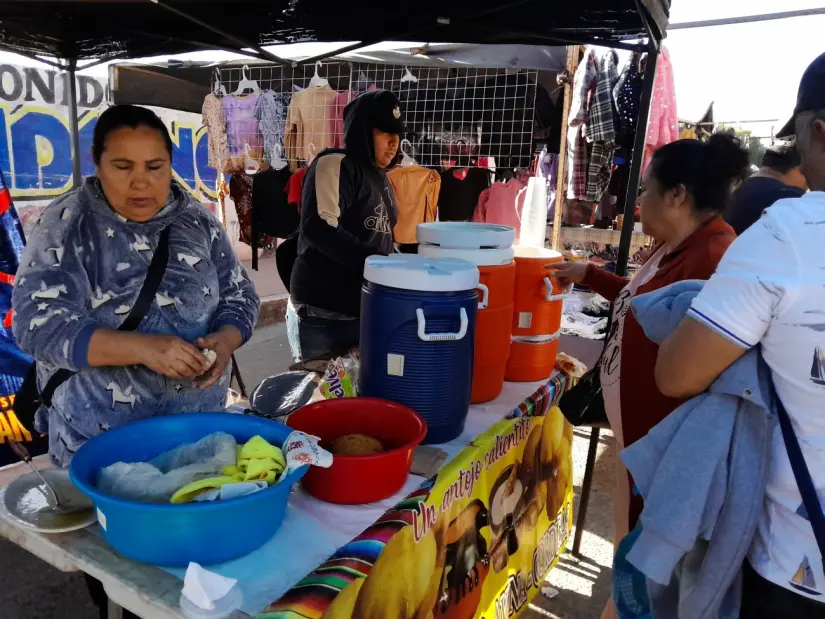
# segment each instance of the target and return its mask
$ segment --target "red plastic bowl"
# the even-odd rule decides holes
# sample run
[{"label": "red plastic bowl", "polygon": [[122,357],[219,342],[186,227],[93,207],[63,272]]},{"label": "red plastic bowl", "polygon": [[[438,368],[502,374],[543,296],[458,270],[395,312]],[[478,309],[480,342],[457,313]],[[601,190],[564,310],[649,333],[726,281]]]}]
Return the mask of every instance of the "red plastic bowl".
[{"label": "red plastic bowl", "polygon": [[317,402],[305,406],[289,416],[287,423],[292,428],[320,438],[323,445],[343,435],[354,433],[360,433],[379,439],[388,450],[380,454],[364,456],[347,456],[335,455],[331,468],[310,467],[301,482],[308,493],[324,501],[341,504],[361,504],[373,502],[392,496],[403,486],[409,473],[415,449],[426,436],[427,426],[423,419],[411,409],[400,404],[376,398],[341,398]]}]

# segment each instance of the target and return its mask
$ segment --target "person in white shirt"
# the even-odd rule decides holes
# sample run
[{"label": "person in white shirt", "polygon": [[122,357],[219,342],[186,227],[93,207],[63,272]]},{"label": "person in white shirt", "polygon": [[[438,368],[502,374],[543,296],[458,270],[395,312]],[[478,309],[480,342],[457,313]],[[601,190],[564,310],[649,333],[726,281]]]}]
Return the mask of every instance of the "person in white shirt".
[{"label": "person in white shirt", "polygon": [[[780,200],[765,211],[761,219],[741,235],[726,252],[715,273],[692,303],[688,316],[659,350],[655,376],[660,392],[673,397],[688,397],[704,391],[725,369],[751,347],[759,345],[772,374],[778,396],[786,409],[822,506],[825,499],[825,53],[811,64],[802,78],[794,117],[779,135],[794,134],[802,157],[802,169],[811,191],[802,197]],[[825,573],[821,554],[778,425],[773,436],[771,466],[763,513],[746,562],[741,615],[742,619],[794,618],[825,618]]]}]

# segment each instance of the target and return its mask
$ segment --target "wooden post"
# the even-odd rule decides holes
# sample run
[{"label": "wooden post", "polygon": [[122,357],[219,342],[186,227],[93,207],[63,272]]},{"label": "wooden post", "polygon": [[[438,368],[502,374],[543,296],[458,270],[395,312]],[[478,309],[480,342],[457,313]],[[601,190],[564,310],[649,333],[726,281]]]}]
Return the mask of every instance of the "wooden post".
[{"label": "wooden post", "polygon": [[[555,251],[562,251],[561,242],[561,225],[566,192],[567,162],[567,144],[568,120],[572,99],[572,87],[569,83],[564,88],[561,133],[561,141],[559,152],[555,210],[551,246]],[[576,73],[581,46],[567,46],[567,59],[566,68],[571,77]]]}]

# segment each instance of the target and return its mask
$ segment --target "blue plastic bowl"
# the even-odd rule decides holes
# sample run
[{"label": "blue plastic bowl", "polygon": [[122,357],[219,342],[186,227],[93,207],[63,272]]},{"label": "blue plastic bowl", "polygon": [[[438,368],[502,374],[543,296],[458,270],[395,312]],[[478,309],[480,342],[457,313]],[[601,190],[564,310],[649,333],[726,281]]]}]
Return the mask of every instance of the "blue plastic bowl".
[{"label": "blue plastic bowl", "polygon": [[220,431],[233,435],[241,444],[258,434],[271,443],[280,447],[293,430],[280,423],[252,416],[227,413],[194,413],[165,416],[134,422],[104,433],[85,444],[74,457],[70,466],[70,475],[74,484],[94,501],[104,538],[118,552],[136,561],[169,567],[184,566],[193,561],[206,565],[224,562],[244,555],[260,547],[274,535],[282,523],[291,488],[306,473],[307,467],[300,468],[269,488],[249,496],[223,501],[179,505],[142,503],[118,498],[102,493],[96,486],[99,470],[114,463],[147,461],[182,444],[195,442],[212,433]]}]

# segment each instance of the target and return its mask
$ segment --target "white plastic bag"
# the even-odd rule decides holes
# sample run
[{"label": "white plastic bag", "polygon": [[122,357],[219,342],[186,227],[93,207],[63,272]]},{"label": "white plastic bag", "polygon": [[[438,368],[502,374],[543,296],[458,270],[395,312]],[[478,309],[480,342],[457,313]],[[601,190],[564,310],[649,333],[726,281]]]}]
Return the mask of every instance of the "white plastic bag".
[{"label": "white plastic bag", "polygon": [[237,446],[235,438],[227,433],[218,432],[207,436],[195,443],[185,444],[162,454],[147,462],[130,463],[120,462],[106,467],[99,472],[97,485],[101,491],[119,498],[150,503],[167,503],[176,491],[193,482],[221,475],[226,467],[235,465],[237,461]]}]

